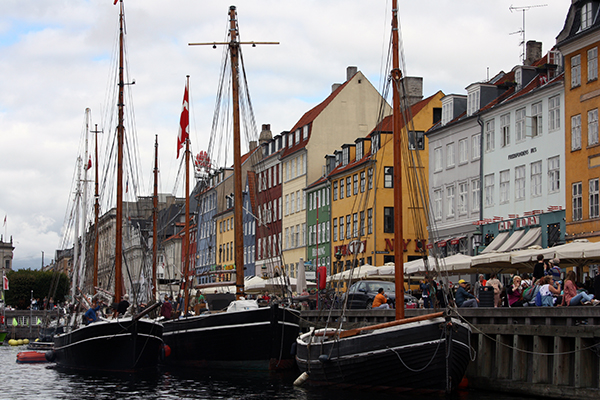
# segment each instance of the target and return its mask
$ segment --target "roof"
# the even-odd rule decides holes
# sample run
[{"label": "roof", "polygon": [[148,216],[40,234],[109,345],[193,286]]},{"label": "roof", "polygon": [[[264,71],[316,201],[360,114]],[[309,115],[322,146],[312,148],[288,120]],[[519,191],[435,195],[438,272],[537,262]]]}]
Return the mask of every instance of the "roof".
[{"label": "roof", "polygon": [[[570,7],[562,30],[556,38],[556,46],[559,47],[565,45],[600,29],[600,18],[597,11],[598,10],[600,1],[596,0],[574,0]],[[583,4],[594,3],[595,7],[593,7],[594,11],[592,18],[591,24],[587,29],[581,30],[581,11]]]}]

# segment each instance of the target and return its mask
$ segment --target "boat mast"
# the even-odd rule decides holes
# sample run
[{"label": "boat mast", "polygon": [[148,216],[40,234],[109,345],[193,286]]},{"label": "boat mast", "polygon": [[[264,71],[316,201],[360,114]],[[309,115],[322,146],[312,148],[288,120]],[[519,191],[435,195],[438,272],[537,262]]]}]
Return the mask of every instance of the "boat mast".
[{"label": "boat mast", "polygon": [[157,243],[158,237],[157,233],[158,215],[158,135],[156,135],[155,140],[155,152],[154,179],[153,206],[153,237],[152,260],[152,299],[156,301],[156,288],[157,284],[156,277],[157,253]]},{"label": "boat mast", "polygon": [[82,287],[87,273],[85,268],[86,262],[86,252],[87,242],[86,238],[87,226],[87,187],[88,181],[87,176],[89,163],[88,162],[89,158],[88,147],[89,125],[91,112],[90,108],[85,108],[85,144],[83,164],[84,171],[82,206],[82,239],[81,262],[82,268],[80,269],[82,272],[81,279]]},{"label": "boat mast", "polygon": [[94,245],[93,268],[93,285],[94,293],[98,292],[97,291],[98,283],[98,264],[99,254],[98,256],[99,244],[98,234],[99,230],[98,228],[99,218],[99,178],[98,155],[98,135],[99,132],[96,123],[94,132],[95,136],[95,190],[94,197],[95,195],[94,215]]},{"label": "boat mast", "polygon": [[115,302],[119,303],[121,299],[122,285],[122,238],[123,204],[123,155],[124,133],[124,67],[123,63],[124,53],[124,11],[123,0],[120,0],[120,10],[119,19],[120,23],[119,44],[119,80],[118,84],[119,88],[118,103],[117,150],[117,175],[115,237]]},{"label": "boat mast", "polygon": [[82,168],[81,156],[78,156],[77,161],[77,183],[75,195],[75,215],[74,238],[74,245],[72,277],[71,294],[73,301],[74,301],[77,290],[80,274],[79,251],[79,227],[80,223],[79,218],[79,214],[81,191],[81,166]]},{"label": "boat mast", "polygon": [[[190,226],[190,214],[189,210],[190,206],[189,178],[190,160],[190,151],[189,146],[190,140],[189,135],[186,135],[185,162],[185,217],[184,238],[183,242],[184,260],[184,306],[183,315],[187,315],[187,311],[189,302],[189,290],[190,282],[189,284],[190,268],[189,252]],[[189,74],[186,77],[186,92],[188,95],[188,102],[189,100]],[[189,128],[189,113],[188,115],[188,120],[186,124]],[[189,102],[188,104],[188,110],[189,108]]]},{"label": "boat mast", "polygon": [[237,39],[237,29],[236,6],[230,6],[230,39],[229,48],[231,60],[232,76],[233,117],[234,149],[234,238],[235,254],[236,276],[236,299],[238,300],[244,296],[244,270],[243,247],[242,202],[243,201],[242,190],[241,163],[241,148],[240,127],[239,104],[239,43]]},{"label": "boat mast", "polygon": [[394,161],[394,233],[395,290],[396,296],[396,311],[395,316],[397,320],[404,318],[404,274],[403,265],[404,251],[402,207],[402,163],[401,150],[402,152],[401,128],[402,124],[400,108],[401,82],[402,74],[399,68],[399,35],[398,12],[397,0],[392,0],[392,39],[393,67],[391,74],[393,89],[393,139]]}]

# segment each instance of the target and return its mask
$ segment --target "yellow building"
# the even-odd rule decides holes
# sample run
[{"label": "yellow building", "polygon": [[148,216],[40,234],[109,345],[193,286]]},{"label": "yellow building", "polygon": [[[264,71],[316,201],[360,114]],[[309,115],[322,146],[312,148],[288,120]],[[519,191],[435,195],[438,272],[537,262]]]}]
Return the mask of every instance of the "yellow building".
[{"label": "yellow building", "polygon": [[234,223],[233,208],[229,209],[215,216],[216,228],[216,266],[214,278],[214,282],[226,282],[235,281],[235,272],[234,231]]},{"label": "yellow building", "polygon": [[572,2],[562,31],[557,38],[557,46],[564,57],[565,67],[565,163],[567,167],[565,172],[566,202],[566,240],[585,238],[591,241],[600,241],[600,145],[598,133],[598,108],[600,104],[600,83],[598,79],[598,50],[600,42],[600,18],[597,17],[598,1],[577,0]]},{"label": "yellow building", "polygon": [[[329,175],[332,194],[331,204],[332,254],[332,274],[348,269],[354,264],[358,265],[367,264],[378,266],[395,261],[394,246],[394,198],[392,117],[388,116],[365,138],[357,139],[355,143],[342,146],[342,150],[336,152],[336,167]],[[420,157],[420,176],[427,178],[428,170],[428,145],[424,132],[431,128],[441,114],[441,100],[444,94],[438,91],[437,93],[411,106],[412,122],[407,126],[403,125],[403,135],[408,133],[410,150],[403,154],[404,159],[409,155]],[[405,247],[403,259],[406,262],[422,256],[421,249],[425,249],[427,234],[424,209],[420,206],[415,206],[415,196],[419,195],[409,182],[408,173],[405,168],[402,181],[403,191],[403,232]],[[427,193],[427,181],[422,181],[419,186]]]}]

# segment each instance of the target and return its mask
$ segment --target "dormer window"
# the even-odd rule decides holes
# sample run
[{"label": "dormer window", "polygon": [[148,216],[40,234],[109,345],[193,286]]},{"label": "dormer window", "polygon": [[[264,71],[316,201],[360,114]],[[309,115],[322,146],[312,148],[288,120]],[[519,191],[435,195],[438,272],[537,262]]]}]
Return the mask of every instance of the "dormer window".
[{"label": "dormer window", "polygon": [[301,132],[301,128],[298,128],[295,133],[296,136],[295,141],[296,143],[300,143],[301,139],[300,136]]},{"label": "dormer window", "polygon": [[364,142],[361,140],[356,143],[356,159],[359,160],[363,158],[363,154]]},{"label": "dormer window", "polygon": [[379,148],[379,138],[380,138],[379,134],[374,134],[372,137],[372,152],[373,154],[377,152]]},{"label": "dormer window", "polygon": [[516,91],[520,90],[522,87],[522,70],[523,69],[519,68],[515,70],[515,75]]},{"label": "dormer window", "polygon": [[305,125],[303,128],[302,136],[302,140],[306,140],[308,139],[309,125]]},{"label": "dormer window", "polygon": [[341,162],[342,159],[341,152],[337,151],[336,150],[335,155],[336,166],[339,166]]},{"label": "dormer window", "polygon": [[453,101],[449,101],[442,104],[442,117],[441,121],[442,125],[445,125],[452,120],[453,110]]},{"label": "dormer window", "polygon": [[349,162],[349,147],[344,147],[342,150],[342,163],[343,165],[347,165]]},{"label": "dormer window", "polygon": [[479,110],[480,106],[480,87],[476,86],[472,88],[468,88],[467,101],[467,115],[470,116]]},{"label": "dormer window", "polygon": [[584,3],[581,9],[581,21],[580,30],[582,31],[587,29],[590,28],[593,22],[592,4],[593,3],[589,2],[585,4]]}]

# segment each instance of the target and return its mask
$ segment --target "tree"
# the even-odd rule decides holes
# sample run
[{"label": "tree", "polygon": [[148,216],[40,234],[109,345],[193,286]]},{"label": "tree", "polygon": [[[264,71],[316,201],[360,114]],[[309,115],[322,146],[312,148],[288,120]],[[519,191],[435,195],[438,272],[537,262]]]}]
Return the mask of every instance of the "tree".
[{"label": "tree", "polygon": [[14,307],[18,309],[26,309],[30,306],[30,302],[33,289],[33,298],[53,298],[56,304],[64,301],[66,296],[69,292],[69,279],[66,274],[49,271],[43,271],[27,269],[22,269],[15,271],[10,271],[6,274],[9,280],[9,290],[5,292],[6,298],[6,304]]}]

